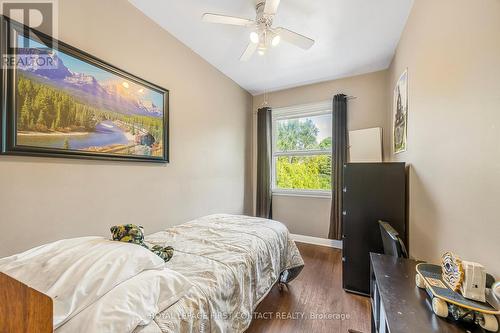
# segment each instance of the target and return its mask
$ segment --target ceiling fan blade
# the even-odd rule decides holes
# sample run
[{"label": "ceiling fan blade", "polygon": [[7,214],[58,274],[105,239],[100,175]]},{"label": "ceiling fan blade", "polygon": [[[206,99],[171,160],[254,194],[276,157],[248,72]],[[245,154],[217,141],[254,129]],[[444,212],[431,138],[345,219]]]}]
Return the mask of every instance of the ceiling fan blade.
[{"label": "ceiling fan blade", "polygon": [[259,44],[255,43],[250,42],[246,49],[243,53],[240,58],[240,61],[246,61],[250,59],[257,49],[258,45]]},{"label": "ceiling fan blade", "polygon": [[285,28],[277,28],[275,31],[278,35],[286,41],[299,47],[303,49],[308,49],[312,47],[315,42],[313,39],[307,37],[292,31]]},{"label": "ceiling fan blade", "polygon": [[268,15],[275,15],[277,12],[278,7],[280,3],[280,0],[266,0],[264,9],[264,13]]},{"label": "ceiling fan blade", "polygon": [[205,22],[212,23],[225,24],[241,26],[250,26],[255,25],[255,21],[250,20],[248,19],[230,16],[216,14],[206,13],[202,16],[202,20]]}]

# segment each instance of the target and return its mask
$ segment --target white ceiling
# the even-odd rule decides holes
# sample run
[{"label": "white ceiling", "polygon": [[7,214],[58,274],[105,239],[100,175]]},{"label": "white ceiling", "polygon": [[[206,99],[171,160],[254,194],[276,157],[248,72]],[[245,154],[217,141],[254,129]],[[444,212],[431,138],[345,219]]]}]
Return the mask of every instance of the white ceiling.
[{"label": "white ceiling", "polygon": [[242,27],[203,23],[201,17],[203,13],[209,12],[255,19],[255,0],[128,0],[137,8],[246,90],[255,95],[267,91],[273,91],[291,87],[386,69],[389,65],[413,4],[412,0],[282,0],[274,21],[274,27],[281,26],[315,39],[316,43],[311,49],[305,51],[283,42],[263,56],[254,55],[248,62],[240,62],[239,58],[249,42],[249,29]]}]

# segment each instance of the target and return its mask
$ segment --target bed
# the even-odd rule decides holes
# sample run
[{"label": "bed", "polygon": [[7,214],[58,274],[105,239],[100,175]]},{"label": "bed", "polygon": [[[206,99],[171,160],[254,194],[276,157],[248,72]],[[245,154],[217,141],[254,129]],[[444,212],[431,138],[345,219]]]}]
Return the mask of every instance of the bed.
[{"label": "bed", "polygon": [[277,282],[289,283],[300,273],[304,263],[296,246],[284,225],[276,221],[245,216],[218,214],[208,216],[146,236],[147,245],[173,246],[175,253],[171,260],[165,263],[145,248],[132,244],[110,241],[101,237],[86,237],[61,241],[42,246],[11,257],[0,259],[0,271],[50,296],[54,302],[54,327],[56,333],[75,332],[124,332],[147,333],[188,332],[244,332],[250,325],[255,308]]}]

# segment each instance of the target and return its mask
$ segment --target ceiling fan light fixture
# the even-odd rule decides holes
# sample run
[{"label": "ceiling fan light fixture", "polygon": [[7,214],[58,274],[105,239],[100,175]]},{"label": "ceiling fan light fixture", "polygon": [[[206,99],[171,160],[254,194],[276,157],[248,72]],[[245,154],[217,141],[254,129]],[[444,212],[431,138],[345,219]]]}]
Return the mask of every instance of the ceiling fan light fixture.
[{"label": "ceiling fan light fixture", "polygon": [[259,45],[258,49],[257,50],[258,55],[262,56],[266,53],[266,49],[265,45]]},{"label": "ceiling fan light fixture", "polygon": [[277,46],[280,42],[281,41],[281,37],[278,35],[276,35],[272,38],[271,43],[273,47]]},{"label": "ceiling fan light fixture", "polygon": [[257,32],[253,31],[250,34],[250,41],[255,44],[259,43],[260,37],[259,39],[259,34]]},{"label": "ceiling fan light fixture", "polygon": [[278,46],[282,39],[288,43],[305,50],[311,49],[315,41],[310,38],[290,30],[283,27],[274,27],[273,24],[281,0],[251,0],[256,2],[256,16],[254,20],[233,16],[208,13],[203,14],[202,19],[205,22],[244,27],[248,29],[246,33],[249,33],[248,37],[250,40],[244,52],[240,57],[240,61],[247,61],[256,53],[263,57],[270,48]]}]

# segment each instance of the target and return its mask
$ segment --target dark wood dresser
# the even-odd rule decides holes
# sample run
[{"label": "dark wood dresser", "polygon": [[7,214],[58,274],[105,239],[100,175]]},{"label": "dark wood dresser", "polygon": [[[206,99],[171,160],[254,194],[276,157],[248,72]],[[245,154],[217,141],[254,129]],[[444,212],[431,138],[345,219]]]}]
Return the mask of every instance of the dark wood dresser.
[{"label": "dark wood dresser", "polygon": [[343,264],[343,288],[347,291],[368,296],[370,291],[370,252],[384,253],[382,240],[378,220],[386,221],[398,232],[404,243],[408,244],[406,237],[406,172],[404,163],[349,163],[344,165],[343,204],[342,212]]}]

